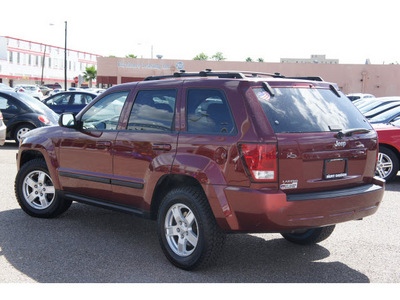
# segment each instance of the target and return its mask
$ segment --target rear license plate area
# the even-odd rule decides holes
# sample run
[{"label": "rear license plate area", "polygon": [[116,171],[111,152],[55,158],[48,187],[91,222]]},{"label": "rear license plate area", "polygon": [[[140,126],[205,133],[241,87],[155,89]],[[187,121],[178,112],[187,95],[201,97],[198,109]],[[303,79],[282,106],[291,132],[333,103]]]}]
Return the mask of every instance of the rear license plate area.
[{"label": "rear license plate area", "polygon": [[339,158],[337,159],[328,159],[324,160],[324,170],[323,175],[324,179],[336,179],[346,177],[348,174],[348,159],[346,158]]}]

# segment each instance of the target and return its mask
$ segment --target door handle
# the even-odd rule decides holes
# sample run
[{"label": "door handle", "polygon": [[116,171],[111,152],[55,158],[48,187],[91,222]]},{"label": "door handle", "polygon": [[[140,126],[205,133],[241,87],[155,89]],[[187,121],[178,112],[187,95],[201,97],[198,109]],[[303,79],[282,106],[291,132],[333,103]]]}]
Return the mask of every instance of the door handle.
[{"label": "door handle", "polygon": [[153,144],[152,149],[155,150],[159,150],[170,151],[172,147],[171,146],[170,144]]},{"label": "door handle", "polygon": [[111,147],[112,143],[109,141],[97,141],[96,144],[96,148],[101,149],[103,149]]}]

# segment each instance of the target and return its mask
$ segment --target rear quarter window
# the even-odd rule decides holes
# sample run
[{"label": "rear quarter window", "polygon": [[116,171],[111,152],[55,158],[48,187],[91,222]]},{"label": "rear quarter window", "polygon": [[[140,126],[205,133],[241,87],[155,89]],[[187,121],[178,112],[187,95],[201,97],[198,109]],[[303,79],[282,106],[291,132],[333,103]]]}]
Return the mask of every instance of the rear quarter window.
[{"label": "rear quarter window", "polygon": [[350,129],[359,128],[372,129],[364,117],[342,92],[340,97],[336,96],[331,90],[327,89],[303,88],[273,88],[274,96],[270,96],[263,88],[252,88],[263,109],[275,133],[296,133],[319,132],[325,132]]}]

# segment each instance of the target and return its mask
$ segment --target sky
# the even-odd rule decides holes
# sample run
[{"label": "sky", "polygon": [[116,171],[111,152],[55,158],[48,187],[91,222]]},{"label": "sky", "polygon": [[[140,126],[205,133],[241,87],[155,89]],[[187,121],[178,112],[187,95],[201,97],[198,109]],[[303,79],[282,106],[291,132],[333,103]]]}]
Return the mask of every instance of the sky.
[{"label": "sky", "polygon": [[369,0],[296,0],[248,0],[244,1],[230,0],[151,0],[131,0],[81,1],[69,0],[65,1],[15,0],[0,4],[0,36],[8,36],[60,47],[64,47],[65,21],[67,21],[67,48],[107,56],[124,57],[130,53],[147,59],[161,54],[164,59],[191,59],[203,52],[210,57],[221,51],[227,61],[244,61],[250,56],[254,61],[261,57],[266,62],[279,62],[281,58],[309,58],[314,54],[322,54],[331,59],[337,59],[344,64],[364,64],[367,58],[374,64],[400,63],[399,15],[400,1],[390,0],[373,1]]}]

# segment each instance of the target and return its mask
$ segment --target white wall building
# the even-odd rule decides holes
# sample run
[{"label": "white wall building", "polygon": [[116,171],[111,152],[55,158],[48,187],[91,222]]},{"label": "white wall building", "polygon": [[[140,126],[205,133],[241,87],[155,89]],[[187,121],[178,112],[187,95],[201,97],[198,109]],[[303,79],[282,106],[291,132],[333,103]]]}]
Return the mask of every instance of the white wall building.
[{"label": "white wall building", "polygon": [[[43,80],[43,84],[50,84],[59,83],[64,89],[64,48],[44,44],[5,36],[0,36],[0,82],[13,87],[19,84],[36,84],[40,85]],[[101,55],[67,49],[67,87],[76,86],[73,79],[83,74],[87,67],[94,66],[97,68],[97,58]]]}]

